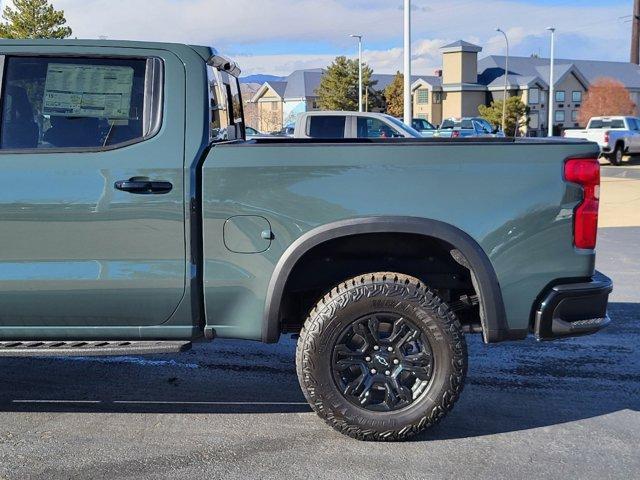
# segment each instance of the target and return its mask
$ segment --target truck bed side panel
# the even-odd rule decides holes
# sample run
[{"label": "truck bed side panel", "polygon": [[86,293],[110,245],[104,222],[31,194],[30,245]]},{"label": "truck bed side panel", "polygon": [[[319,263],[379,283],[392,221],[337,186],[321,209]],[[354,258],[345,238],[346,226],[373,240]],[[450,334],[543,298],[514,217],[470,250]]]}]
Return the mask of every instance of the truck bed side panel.
[{"label": "truck bed side panel", "polygon": [[[563,164],[566,157],[597,154],[592,144],[570,143],[432,143],[375,145],[353,144],[232,144],[213,148],[203,167],[204,274],[207,321],[221,337],[260,339],[266,292],[274,267],[285,251],[300,236],[316,227],[340,220],[374,216],[422,217],[449,223],[465,232],[478,242],[490,259],[501,286],[509,328],[519,330],[528,329],[533,304],[540,293],[549,283],[560,278],[584,278],[593,274],[595,259],[593,252],[579,252],[573,246],[573,210],[582,197],[579,188],[563,182]],[[238,225],[250,225],[251,218],[256,221],[255,228],[246,227],[247,243],[256,242],[256,232],[267,220],[275,236],[265,252],[249,254],[231,252],[224,242],[225,221],[235,216],[249,216]]]}]

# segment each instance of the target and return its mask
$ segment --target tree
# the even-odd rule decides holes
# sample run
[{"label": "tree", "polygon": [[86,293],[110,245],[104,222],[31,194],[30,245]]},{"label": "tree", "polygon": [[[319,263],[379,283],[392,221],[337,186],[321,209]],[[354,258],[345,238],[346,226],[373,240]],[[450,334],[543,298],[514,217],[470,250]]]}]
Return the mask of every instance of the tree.
[{"label": "tree", "polygon": [[[359,70],[358,61],[349,59],[343,56],[339,56],[334,61],[327,69],[316,92],[319,98],[319,107],[324,110],[353,111],[358,110],[358,80]],[[363,67],[363,97],[365,91],[378,83],[371,80],[373,72],[366,64]]]},{"label": "tree", "polygon": [[0,24],[0,37],[12,39],[47,38],[56,38],[60,39],[69,37],[72,33],[72,29],[66,26],[66,19],[62,10],[55,10],[53,6],[49,4],[48,0],[13,0],[14,8],[6,7],[3,13],[3,18],[8,21]]},{"label": "tree", "polygon": [[612,78],[602,78],[594,81],[586,95],[579,112],[579,123],[586,124],[591,117],[600,116],[623,115],[634,115],[636,106],[631,97],[629,92],[622,83]]},{"label": "tree", "polygon": [[387,113],[392,116],[399,118],[404,117],[404,75],[398,71],[392,82],[387,86],[384,93],[387,106]]},{"label": "tree", "polygon": [[[508,136],[515,136],[517,130],[524,126],[528,125],[530,108],[524,104],[519,97],[510,97],[507,99],[506,118],[506,129],[505,134]],[[502,126],[503,106],[503,100],[492,101],[491,106],[480,105],[478,109],[481,117],[493,125]]]}]

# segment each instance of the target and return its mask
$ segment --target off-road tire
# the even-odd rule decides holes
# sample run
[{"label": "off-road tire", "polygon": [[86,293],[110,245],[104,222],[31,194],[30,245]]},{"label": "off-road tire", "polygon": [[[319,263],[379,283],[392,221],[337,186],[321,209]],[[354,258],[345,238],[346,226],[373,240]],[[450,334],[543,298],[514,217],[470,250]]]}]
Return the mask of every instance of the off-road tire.
[{"label": "off-road tire", "polygon": [[624,151],[622,146],[617,144],[614,150],[611,154],[609,158],[610,162],[613,166],[618,166],[622,165],[624,157]]},{"label": "off-road tire", "polygon": [[[453,407],[462,392],[467,372],[467,346],[460,324],[455,315],[436,293],[415,278],[403,274],[382,272],[358,276],[335,287],[321,299],[311,312],[301,332],[297,347],[296,362],[298,378],[305,397],[316,413],[335,430],[356,439],[370,441],[395,441],[404,440],[439,423]],[[343,330],[362,316],[381,310],[400,313],[426,334],[434,357],[434,370],[426,392],[404,409],[388,412],[373,412],[355,405],[345,398],[333,379],[332,360],[333,347]]]}]

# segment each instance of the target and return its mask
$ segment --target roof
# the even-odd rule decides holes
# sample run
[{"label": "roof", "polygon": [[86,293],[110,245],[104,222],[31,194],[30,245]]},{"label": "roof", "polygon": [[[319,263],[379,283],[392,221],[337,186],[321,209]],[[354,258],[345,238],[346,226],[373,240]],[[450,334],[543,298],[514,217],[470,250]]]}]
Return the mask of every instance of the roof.
[{"label": "roof", "polygon": [[129,41],[127,40],[102,40],[80,39],[0,39],[0,47],[7,46],[31,46],[54,47],[58,46],[65,47],[101,47],[124,48],[135,48],[165,50],[177,51],[178,52],[190,50],[195,52],[206,61],[218,53],[214,48],[206,46],[190,45],[176,43],[162,42]]},{"label": "roof", "polygon": [[[255,95],[252,100],[254,102],[264,95],[269,87],[275,91],[279,96],[285,100],[290,100],[314,97],[318,96],[317,92],[324,74],[326,70],[320,69],[300,70],[296,70],[283,81],[279,82],[265,82]],[[372,74],[371,79],[374,83],[374,89],[380,91],[384,90],[395,78],[396,74]],[[435,88],[442,86],[442,78],[437,76],[421,76],[417,75],[412,77],[412,86],[421,80]]]},{"label": "roof", "polygon": [[278,94],[278,96],[284,98],[287,87],[287,82],[266,82],[265,86],[266,85],[267,85]]},{"label": "roof", "polygon": [[317,96],[316,92],[320,84],[324,71],[323,69],[313,69],[309,70],[297,70],[290,74],[285,81],[286,88],[284,92],[283,98],[289,99],[302,98]]},{"label": "roof", "polygon": [[451,43],[440,48],[443,53],[460,52],[473,52],[477,53],[482,51],[482,47],[463,40],[458,40],[458,41]]},{"label": "roof", "polygon": [[[568,74],[573,73],[586,87],[600,77],[612,77],[620,81],[629,89],[640,89],[640,66],[631,63],[602,61],[557,59],[554,70],[556,83],[561,83]],[[543,86],[547,87],[550,75],[550,59],[531,57],[509,57],[509,82],[519,86],[527,86],[531,80],[537,78],[544,82]],[[478,82],[490,87],[504,84],[504,74],[505,56],[493,56],[482,58],[478,64],[479,77]]]}]

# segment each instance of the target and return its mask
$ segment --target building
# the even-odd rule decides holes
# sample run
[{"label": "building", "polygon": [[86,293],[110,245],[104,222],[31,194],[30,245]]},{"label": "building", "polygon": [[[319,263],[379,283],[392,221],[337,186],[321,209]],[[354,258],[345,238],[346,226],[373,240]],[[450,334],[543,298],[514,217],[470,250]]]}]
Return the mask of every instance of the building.
[{"label": "building", "polygon": [[[482,47],[460,40],[442,47],[442,68],[433,76],[413,76],[412,89],[414,115],[438,125],[446,118],[479,115],[478,107],[503,98],[505,81],[505,57],[493,55],[479,59]],[[585,94],[593,82],[599,78],[610,77],[622,82],[629,91],[635,103],[640,105],[640,66],[631,63],[558,59],[555,65],[554,132],[558,135],[563,129],[579,127],[578,113]],[[296,116],[301,112],[318,109],[317,89],[324,73],[323,69],[295,71],[282,82],[265,83],[253,97],[252,102],[257,103],[260,120],[259,129],[263,131],[279,130],[285,125],[295,122]],[[534,57],[513,57],[509,58],[507,82],[508,97],[517,96],[531,109],[528,127],[522,128],[521,135],[538,136],[547,135],[548,119],[550,68],[550,59]],[[394,75],[374,75],[375,88],[379,93],[393,80]]]},{"label": "building", "polygon": [[[282,81],[265,82],[255,93],[249,103],[257,106],[256,110],[257,120],[252,122],[252,126],[263,132],[272,132],[280,130],[285,126],[295,123],[298,114],[319,109],[317,91],[324,74],[324,69],[315,69],[311,70],[297,70]],[[413,89],[419,91],[416,95],[416,115],[421,118],[430,119],[441,116],[440,78],[435,76],[413,76]],[[384,74],[375,74],[370,78],[374,84],[370,95],[379,95],[394,79],[396,75]],[[438,93],[433,94],[434,89],[438,89]]]}]

